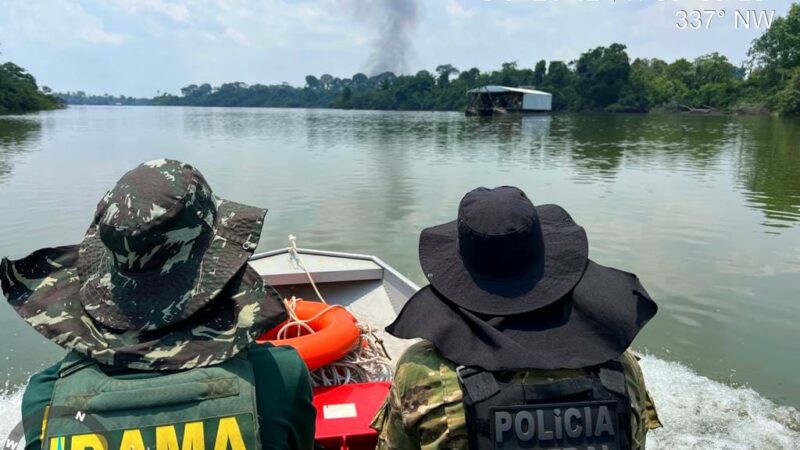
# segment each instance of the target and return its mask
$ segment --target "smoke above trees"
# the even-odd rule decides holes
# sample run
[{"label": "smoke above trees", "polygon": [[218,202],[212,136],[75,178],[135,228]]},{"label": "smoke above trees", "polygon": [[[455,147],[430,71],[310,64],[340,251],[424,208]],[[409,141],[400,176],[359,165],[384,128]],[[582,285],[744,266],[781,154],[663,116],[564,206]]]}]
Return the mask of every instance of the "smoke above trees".
[{"label": "smoke above trees", "polygon": [[350,15],[355,23],[362,26],[372,33],[370,53],[366,60],[364,70],[370,75],[375,75],[386,72],[391,72],[399,74],[408,73],[409,67],[409,60],[413,55],[413,48],[412,35],[419,22],[421,7],[419,0],[340,0],[341,4]]}]

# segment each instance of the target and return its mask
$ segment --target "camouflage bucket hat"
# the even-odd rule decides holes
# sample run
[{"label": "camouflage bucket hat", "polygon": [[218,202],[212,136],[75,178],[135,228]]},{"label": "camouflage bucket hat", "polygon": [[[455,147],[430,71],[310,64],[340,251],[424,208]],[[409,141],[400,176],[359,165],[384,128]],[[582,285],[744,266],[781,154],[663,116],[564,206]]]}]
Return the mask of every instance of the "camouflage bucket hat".
[{"label": "camouflage bucket hat", "polygon": [[173,370],[216,364],[236,354],[257,336],[285,319],[285,313],[279,295],[246,263],[258,244],[266,210],[221,199],[215,196],[200,172],[190,165],[171,160],[159,160],[143,164],[124,175],[99,203],[93,221],[80,245],[39,250],[19,261],[3,260],[0,266],[1,287],[13,308],[39,332],[63,346],[86,354],[103,363],[145,370]]}]

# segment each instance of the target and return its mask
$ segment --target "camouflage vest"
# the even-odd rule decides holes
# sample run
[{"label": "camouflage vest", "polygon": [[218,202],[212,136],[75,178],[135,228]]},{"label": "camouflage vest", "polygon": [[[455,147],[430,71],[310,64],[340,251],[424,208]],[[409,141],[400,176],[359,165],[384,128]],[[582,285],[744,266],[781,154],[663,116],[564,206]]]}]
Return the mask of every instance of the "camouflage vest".
[{"label": "camouflage vest", "polygon": [[106,374],[96,362],[75,352],[70,352],[62,363],[52,396],[42,442],[43,450],[179,450],[259,450],[258,429],[253,370],[250,362],[242,354],[219,365],[160,375],[145,379],[123,379]]},{"label": "camouflage vest", "polygon": [[630,450],[630,402],[622,363],[615,360],[600,366],[584,377],[561,379],[547,383],[523,384],[511,382],[507,373],[491,372],[471,367],[459,367],[457,373],[462,390],[471,450],[557,449],[586,450]]}]

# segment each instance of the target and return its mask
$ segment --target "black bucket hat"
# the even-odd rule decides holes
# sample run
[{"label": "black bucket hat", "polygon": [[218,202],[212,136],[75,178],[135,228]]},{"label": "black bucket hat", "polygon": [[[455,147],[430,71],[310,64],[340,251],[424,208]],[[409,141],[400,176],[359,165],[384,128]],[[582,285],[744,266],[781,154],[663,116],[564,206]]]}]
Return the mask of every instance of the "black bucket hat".
[{"label": "black bucket hat", "polygon": [[80,245],[41,249],[22,259],[13,261],[4,258],[0,264],[0,281],[4,295],[18,314],[43,335],[66,348],[75,350],[106,364],[144,370],[176,370],[217,364],[231,357],[251,343],[258,335],[285,320],[286,312],[279,295],[246,263],[259,242],[266,210],[225,200],[216,196],[200,172],[190,165],[178,161],[162,159],[145,163],[125,174],[99,203],[93,220]]},{"label": "black bucket hat", "polygon": [[466,194],[460,203],[457,220],[423,230],[419,242],[420,263],[429,282],[436,290],[456,304],[475,312],[499,315],[517,314],[543,307],[563,297],[575,286],[585,269],[588,257],[588,244],[585,230],[575,223],[564,209],[556,205],[534,206],[523,191],[515,187],[504,186],[493,189],[478,188]]},{"label": "black bucket hat", "polygon": [[657,307],[635,275],[597,264],[587,258],[588,246],[585,231],[574,222],[564,209],[555,205],[535,207],[518,188],[502,187],[491,190],[480,188],[468,193],[462,200],[457,221],[424,230],[420,239],[420,261],[431,283],[411,297],[395,321],[385,329],[396,338],[422,338],[431,341],[444,356],[457,364],[482,367],[487,370],[568,369],[598,365],[617,357],[628,348],[639,331],[657,313]]}]

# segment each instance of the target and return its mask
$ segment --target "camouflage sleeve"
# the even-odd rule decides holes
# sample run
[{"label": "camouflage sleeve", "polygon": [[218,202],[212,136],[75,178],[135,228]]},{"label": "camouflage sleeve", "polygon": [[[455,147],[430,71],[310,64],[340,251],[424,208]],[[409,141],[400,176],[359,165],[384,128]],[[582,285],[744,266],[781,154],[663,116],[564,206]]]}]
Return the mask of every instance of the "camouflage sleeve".
[{"label": "camouflage sleeve", "polygon": [[409,449],[430,450],[469,447],[461,393],[453,364],[440,356],[429,342],[422,341],[410,347],[399,360],[394,382],[384,406],[373,421],[372,426],[379,434],[378,449],[389,450],[405,450]]},{"label": "camouflage sleeve", "polygon": [[377,450],[405,450],[420,449],[419,442],[414,440],[405,430],[403,426],[402,416],[399,409],[392,406],[393,402],[388,397],[372,422],[370,426],[378,431],[378,439]]},{"label": "camouflage sleeve", "polygon": [[653,429],[662,427],[654,404],[646,388],[644,377],[635,354],[630,349],[619,357],[625,368],[626,379],[631,402],[632,450],[641,450],[645,449],[647,431]]}]

